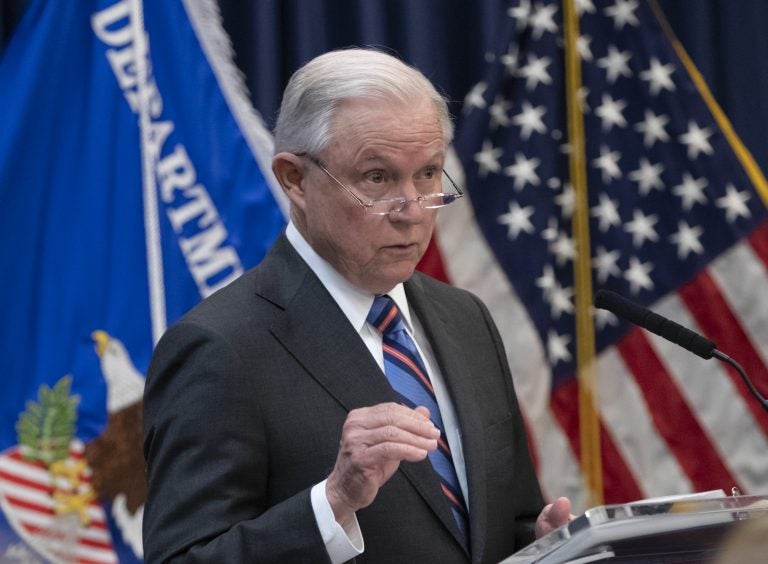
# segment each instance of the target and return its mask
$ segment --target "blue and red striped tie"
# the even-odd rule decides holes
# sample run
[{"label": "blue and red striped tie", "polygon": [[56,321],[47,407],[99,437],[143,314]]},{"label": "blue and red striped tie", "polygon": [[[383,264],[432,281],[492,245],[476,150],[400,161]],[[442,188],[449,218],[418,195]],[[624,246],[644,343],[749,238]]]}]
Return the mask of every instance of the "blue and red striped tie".
[{"label": "blue and red striped tie", "polygon": [[431,382],[414,342],[407,332],[400,312],[393,300],[387,294],[375,298],[367,319],[383,336],[383,345],[385,374],[390,384],[400,397],[402,402],[409,407],[425,406],[429,409],[432,421],[441,433],[436,450],[429,453],[429,458],[440,479],[440,484],[459,528],[464,537],[467,547],[469,547],[468,514],[464,498],[460,487],[439,408]]}]

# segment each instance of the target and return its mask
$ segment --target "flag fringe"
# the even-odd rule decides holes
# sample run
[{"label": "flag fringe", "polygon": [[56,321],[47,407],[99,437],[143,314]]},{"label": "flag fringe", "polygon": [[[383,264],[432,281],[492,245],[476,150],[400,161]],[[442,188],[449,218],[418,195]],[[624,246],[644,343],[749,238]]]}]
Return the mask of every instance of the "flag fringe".
[{"label": "flag fringe", "polygon": [[221,14],[218,6],[214,0],[182,0],[190,21],[204,53],[209,62],[228,105],[251,151],[264,174],[273,196],[286,219],[289,212],[287,198],[274,177],[270,172],[274,147],[273,138],[259,114],[253,106],[243,73],[234,63],[234,50],[230,39],[223,26]]}]

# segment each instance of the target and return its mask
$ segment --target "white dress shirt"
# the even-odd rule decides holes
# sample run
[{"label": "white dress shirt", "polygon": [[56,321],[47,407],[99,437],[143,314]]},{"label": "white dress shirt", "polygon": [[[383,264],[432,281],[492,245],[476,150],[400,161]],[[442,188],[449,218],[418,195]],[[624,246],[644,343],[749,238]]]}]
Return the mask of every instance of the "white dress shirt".
[{"label": "white dress shirt", "polygon": [[[356,330],[380,367],[384,371],[382,336],[366,320],[374,299],[374,295],[353,285],[314,251],[290,221],[286,230],[287,239],[323,284]],[[408,332],[412,337],[421,355],[433,386],[462,492],[468,507],[469,503],[465,467],[460,430],[454,407],[430,345],[418,319],[411,315],[403,285],[399,284],[387,293],[394,300],[402,315]],[[348,523],[337,524],[325,492],[326,480],[312,487],[311,500],[316,519],[331,560],[335,564],[351,559],[363,552],[364,543],[356,516]]]}]

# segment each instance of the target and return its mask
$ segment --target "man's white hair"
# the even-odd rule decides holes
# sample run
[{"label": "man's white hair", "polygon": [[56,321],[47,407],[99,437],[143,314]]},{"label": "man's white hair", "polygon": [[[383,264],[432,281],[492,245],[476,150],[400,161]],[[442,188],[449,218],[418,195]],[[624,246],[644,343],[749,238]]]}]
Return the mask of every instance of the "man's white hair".
[{"label": "man's white hair", "polygon": [[446,100],[421,72],[388,54],[370,49],[353,48],[329,52],[314,58],[294,73],[285,90],[275,129],[275,153],[283,152],[319,154],[335,133],[332,129],[333,120],[342,102],[346,99],[364,98],[401,102],[408,105],[425,98],[432,101],[440,121],[446,146],[453,139],[453,128]]}]

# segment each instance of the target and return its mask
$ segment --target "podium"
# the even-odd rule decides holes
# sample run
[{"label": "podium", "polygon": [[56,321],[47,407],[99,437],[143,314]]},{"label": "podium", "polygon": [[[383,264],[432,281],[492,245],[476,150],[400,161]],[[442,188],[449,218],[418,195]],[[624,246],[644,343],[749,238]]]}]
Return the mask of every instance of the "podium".
[{"label": "podium", "polygon": [[758,517],[768,517],[768,496],[742,496],[707,498],[677,496],[631,503],[600,506],[590,509],[567,525],[553,531],[504,560],[501,564],[545,563],[550,564],[569,562],[579,564],[591,562],[657,563],[708,562],[715,556],[726,533],[747,519]]}]

